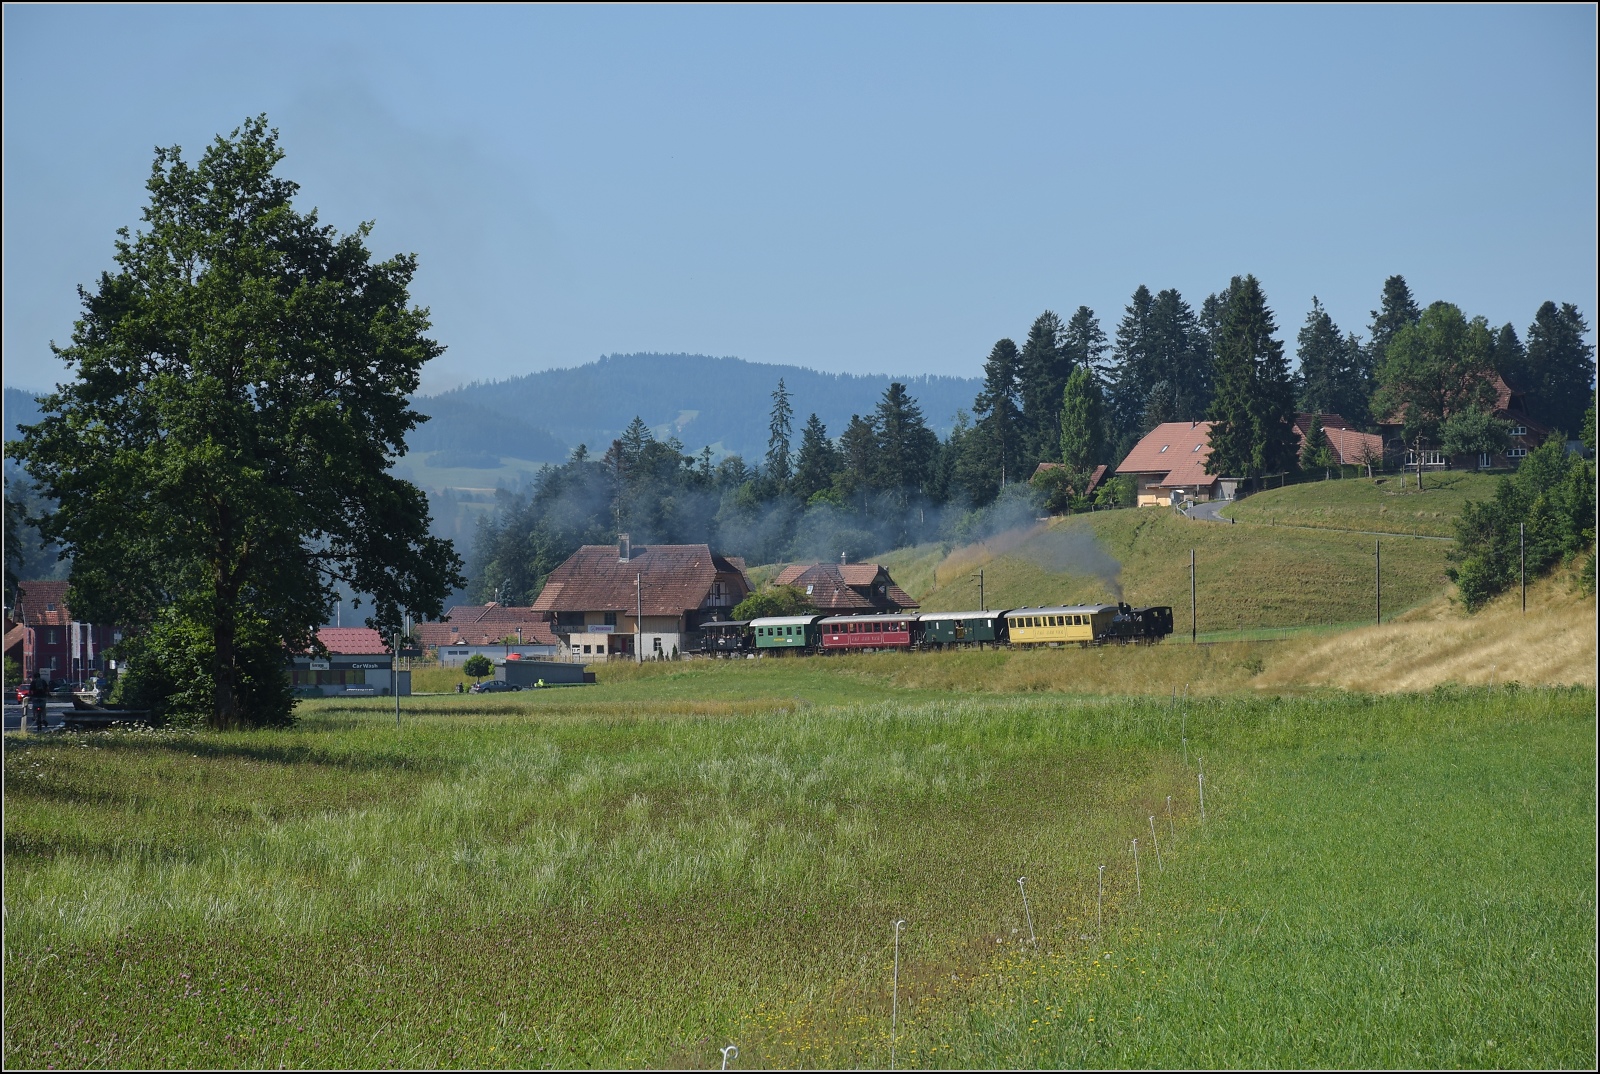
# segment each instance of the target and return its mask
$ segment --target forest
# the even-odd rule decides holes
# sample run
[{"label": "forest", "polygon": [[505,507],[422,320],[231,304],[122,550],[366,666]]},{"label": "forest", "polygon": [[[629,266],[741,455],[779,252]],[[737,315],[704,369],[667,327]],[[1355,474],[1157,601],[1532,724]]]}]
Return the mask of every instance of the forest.
[{"label": "forest", "polygon": [[[1443,301],[1421,307],[1401,275],[1386,279],[1364,335],[1337,325],[1317,300],[1297,333],[1293,368],[1261,283],[1247,274],[1193,306],[1176,290],[1136,289],[1109,337],[1095,311],[1081,305],[1066,319],[1047,309],[1031,323],[1019,346],[1011,337],[997,340],[984,363],[981,390],[942,439],[904,384],[893,381],[871,409],[832,431],[813,413],[800,420],[781,378],[771,394],[766,454],[757,459],[690,450],[675,436],[660,438],[639,418],[600,451],[581,444],[563,464],[547,466],[527,490],[499,492],[495,510],[479,522],[468,564],[472,597],[519,604],[532,602],[549,572],[583,543],[610,543],[623,531],[637,543],[704,543],[753,563],[866,556],[916,542],[974,540],[1048,511],[1124,506],[1133,492],[1126,480],[1105,481],[1091,498],[1080,494],[1095,466],[1119,462],[1140,437],[1161,422],[1210,420],[1213,466],[1242,477],[1325,469],[1313,432],[1303,459],[1290,428],[1296,412],[1338,414],[1357,427],[1372,430],[1381,416],[1403,413],[1405,440],[1462,454],[1496,449],[1510,430],[1493,419],[1491,381],[1496,374],[1526,393],[1532,418],[1565,435],[1576,435],[1593,400],[1594,355],[1583,314],[1571,303],[1544,302],[1522,334]],[[1039,463],[1061,464],[1035,478]]]}]

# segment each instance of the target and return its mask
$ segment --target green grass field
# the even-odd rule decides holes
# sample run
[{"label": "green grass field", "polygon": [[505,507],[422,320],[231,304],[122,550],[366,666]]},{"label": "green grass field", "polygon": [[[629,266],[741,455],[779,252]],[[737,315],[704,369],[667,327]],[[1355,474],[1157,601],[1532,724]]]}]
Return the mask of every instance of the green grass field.
[{"label": "green grass field", "polygon": [[[712,1066],[736,1042],[737,1066],[883,1066],[889,1059],[893,919],[905,918],[896,1059],[899,1066],[1477,1065],[1592,1066],[1595,1059],[1595,694],[1585,690],[1490,690],[1381,698],[1344,694],[1271,700],[1226,693],[1192,705],[1060,691],[1061,675],[1035,653],[1030,661],[955,662],[853,659],[607,669],[601,686],[498,697],[411,699],[398,732],[384,700],[309,703],[297,729],[255,734],[125,733],[5,740],[5,1061],[7,1066]],[[1095,928],[1096,866],[1107,865],[1103,929]],[[1204,764],[1206,821],[1200,821],[1197,772]],[[1141,838],[1139,894],[1128,849]],[[1155,815],[1163,862],[1145,842]],[[1035,944],[1018,895],[1025,875]],[[1251,674],[1246,656],[1215,677]]]},{"label": "green grass field", "polygon": [[1466,470],[1424,474],[1422,493],[1417,491],[1415,475],[1305,482],[1259,493],[1224,509],[1224,515],[1245,523],[1298,526],[1454,537],[1454,522],[1466,500],[1490,498],[1499,477]]}]

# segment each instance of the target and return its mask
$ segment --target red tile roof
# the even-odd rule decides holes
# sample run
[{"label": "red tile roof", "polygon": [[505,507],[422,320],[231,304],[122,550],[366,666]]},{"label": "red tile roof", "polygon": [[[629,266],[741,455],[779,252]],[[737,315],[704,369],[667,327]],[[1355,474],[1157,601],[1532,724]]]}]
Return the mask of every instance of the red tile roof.
[{"label": "red tile roof", "polygon": [[[722,581],[731,606],[750,592],[742,568],[727,558],[714,554],[706,544],[634,546],[627,562],[620,561],[618,545],[585,545],[551,573],[532,609],[537,612],[617,611],[632,614],[638,606],[648,616],[675,616],[704,607],[711,596],[714,582]],[[636,578],[642,579],[642,594],[636,586]]]},{"label": "red tile roof", "polygon": [[16,613],[20,621],[29,626],[66,626],[72,621],[66,598],[69,583],[64,581],[26,581],[19,583]]},{"label": "red tile roof", "polygon": [[337,655],[371,655],[388,654],[389,649],[379,631],[369,627],[320,627],[317,632],[318,641],[331,653]]},{"label": "red tile roof", "polygon": [[1160,424],[1138,442],[1115,471],[1119,474],[1164,474],[1163,478],[1158,484],[1162,487],[1205,487],[1214,483],[1217,478],[1206,471],[1210,453],[1209,438],[1211,422],[1173,422]]}]

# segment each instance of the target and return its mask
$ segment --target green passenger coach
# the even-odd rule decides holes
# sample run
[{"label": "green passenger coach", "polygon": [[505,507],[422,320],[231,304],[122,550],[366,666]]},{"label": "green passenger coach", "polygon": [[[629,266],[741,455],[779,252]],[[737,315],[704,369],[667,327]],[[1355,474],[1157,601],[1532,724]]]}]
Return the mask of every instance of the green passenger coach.
[{"label": "green passenger coach", "polygon": [[921,645],[925,648],[943,648],[951,646],[993,644],[1003,641],[1003,611],[965,611],[955,612],[926,613],[917,617],[921,628]]},{"label": "green passenger coach", "polygon": [[816,624],[822,619],[823,615],[807,615],[758,618],[750,622],[756,652],[761,653],[791,649],[801,651],[814,651],[818,646],[819,634]]}]

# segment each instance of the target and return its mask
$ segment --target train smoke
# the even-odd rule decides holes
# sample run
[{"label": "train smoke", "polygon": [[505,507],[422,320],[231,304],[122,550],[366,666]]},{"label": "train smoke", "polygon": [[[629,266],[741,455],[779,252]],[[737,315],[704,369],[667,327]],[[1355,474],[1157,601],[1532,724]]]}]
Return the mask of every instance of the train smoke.
[{"label": "train smoke", "polygon": [[1051,572],[1093,577],[1102,582],[1119,603],[1124,598],[1120,581],[1121,563],[1104,550],[1091,532],[1076,528],[1060,528],[1042,531],[1020,549],[1019,554]]}]

